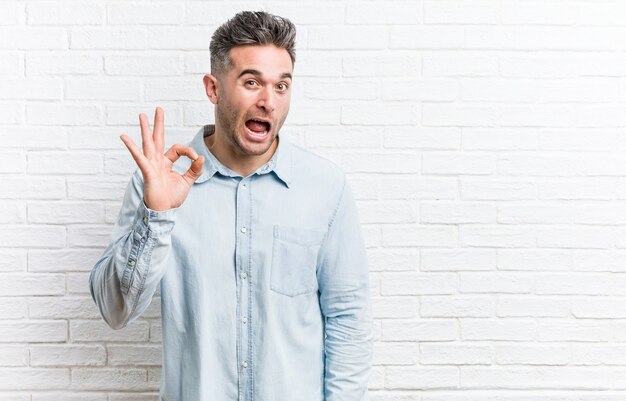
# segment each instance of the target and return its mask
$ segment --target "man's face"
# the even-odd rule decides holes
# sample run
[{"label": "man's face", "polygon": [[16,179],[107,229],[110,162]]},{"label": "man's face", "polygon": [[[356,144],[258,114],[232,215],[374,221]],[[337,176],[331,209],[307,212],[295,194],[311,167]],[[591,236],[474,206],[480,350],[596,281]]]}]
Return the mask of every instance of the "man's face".
[{"label": "man's face", "polygon": [[288,114],[291,95],[292,72],[293,66],[287,50],[271,45],[247,45],[234,47],[230,52],[232,64],[231,69],[217,77],[216,102],[216,124],[219,130],[231,144],[235,153],[242,157],[263,155],[271,148]]}]

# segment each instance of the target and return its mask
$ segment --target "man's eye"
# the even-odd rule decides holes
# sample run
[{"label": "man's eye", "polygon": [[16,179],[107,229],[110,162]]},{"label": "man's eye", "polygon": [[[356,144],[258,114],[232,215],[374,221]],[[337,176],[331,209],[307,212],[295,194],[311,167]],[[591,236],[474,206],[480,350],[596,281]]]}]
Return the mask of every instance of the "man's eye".
[{"label": "man's eye", "polygon": [[287,85],[283,83],[279,83],[277,86],[278,90],[283,91],[287,90]]},{"label": "man's eye", "polygon": [[255,86],[256,84],[257,83],[253,80],[249,80],[245,82],[246,85],[251,86]]}]

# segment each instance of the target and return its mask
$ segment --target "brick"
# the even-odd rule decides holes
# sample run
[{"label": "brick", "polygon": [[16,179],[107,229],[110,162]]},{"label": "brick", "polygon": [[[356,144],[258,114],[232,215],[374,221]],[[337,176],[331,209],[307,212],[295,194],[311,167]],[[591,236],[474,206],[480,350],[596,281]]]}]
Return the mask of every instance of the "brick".
[{"label": "brick", "polygon": [[463,27],[427,26],[422,26],[399,25],[399,26],[389,26],[389,48],[394,49],[435,49],[439,50],[452,49],[461,49],[465,47],[465,33]]},{"label": "brick", "polygon": [[25,56],[25,71],[27,76],[82,75],[98,74],[103,70],[102,56],[72,51],[30,51]]},{"label": "brick", "polygon": [[27,390],[29,391],[43,389],[47,390],[54,389],[66,389],[70,384],[70,370],[62,368],[0,368],[0,375],[3,379],[0,383],[0,390]]},{"label": "brick", "polygon": [[587,342],[599,342],[608,341],[611,337],[611,332],[609,323],[605,322],[590,320],[576,319],[576,321],[568,320],[548,320],[540,320],[537,325],[537,340],[548,342],[562,342],[566,341]]},{"label": "brick", "polygon": [[382,49],[386,47],[387,43],[387,39],[385,35],[381,35],[377,30],[373,30],[368,27],[354,26],[327,26],[322,28],[318,27],[311,27],[308,31],[308,37],[307,48],[316,50],[325,49],[329,49],[338,50],[343,49],[347,50]]},{"label": "brick", "polygon": [[138,167],[134,160],[127,151],[123,153],[108,153],[104,155],[104,172],[109,176],[120,176],[127,177],[131,176]]},{"label": "brick", "polygon": [[19,79],[6,77],[6,79],[0,79],[0,86],[4,89],[0,94],[0,99],[21,100],[61,100],[63,97],[63,81],[53,78],[33,78]]},{"label": "brick", "polygon": [[482,77],[480,78],[463,78],[460,82],[460,96],[461,100],[469,102],[494,102],[517,103],[534,102],[542,100],[541,96],[543,93],[541,84],[531,79],[490,79]]},{"label": "brick", "polygon": [[383,244],[386,246],[395,246],[399,247],[406,246],[435,247],[452,247],[457,245],[459,237],[457,227],[445,226],[425,225],[421,226],[411,225],[398,225],[391,226],[383,226]]},{"label": "brick", "polygon": [[502,76],[509,77],[555,78],[577,77],[586,68],[584,58],[570,53],[562,52],[543,52],[536,54],[518,54],[510,56],[503,56],[500,60],[500,68]]},{"label": "brick", "polygon": [[517,25],[528,24],[557,25],[571,25],[577,22],[579,15],[577,11],[577,7],[565,7],[561,4],[547,4],[531,3],[527,4],[519,3],[503,4],[500,9],[500,17],[503,24],[513,24]]},{"label": "brick", "polygon": [[457,224],[466,223],[495,223],[496,219],[496,211],[495,206],[486,203],[470,202],[460,202],[450,201],[434,202],[424,201],[420,203],[420,222],[425,223]]},{"label": "brick", "polygon": [[342,148],[352,149],[361,148],[380,148],[382,138],[378,129],[373,127],[322,127],[311,127],[306,129],[305,140],[308,149],[313,149],[321,147]]},{"label": "brick", "polygon": [[491,175],[496,171],[497,156],[488,154],[452,153],[435,153],[433,152],[422,155],[422,174],[429,175]]},{"label": "brick", "polygon": [[586,103],[611,102],[618,102],[621,98],[620,87],[613,78],[584,78],[578,77],[574,79],[544,80],[540,80],[538,86],[539,93],[538,102],[582,102]]},{"label": "brick", "polygon": [[420,344],[420,363],[427,365],[490,365],[493,361],[493,352],[490,346],[454,344]]},{"label": "brick", "polygon": [[377,1],[359,4],[347,4],[346,21],[349,24],[373,24],[377,25],[382,24],[416,24],[420,22],[421,16],[421,8],[419,4],[408,2],[401,2],[385,3]]},{"label": "brick", "polygon": [[378,82],[374,81],[356,80],[332,80],[327,77],[324,81],[310,80],[305,83],[305,95],[307,99],[322,100],[373,100],[379,98],[380,94],[380,88]]},{"label": "brick", "polygon": [[[289,114],[289,125],[339,125],[343,120],[344,116],[340,105],[330,104],[327,102],[292,102]],[[214,120],[212,115],[209,120],[204,120],[205,124]],[[189,124],[186,118],[185,123]],[[205,110],[207,110],[206,106],[203,106]]]},{"label": "brick", "polygon": [[71,105],[67,103],[60,104],[56,103],[31,103],[26,105],[26,119],[29,124],[40,125],[101,125],[101,110],[99,106],[93,105]]},{"label": "brick", "polygon": [[108,360],[108,364],[113,366],[118,365],[141,366],[161,365],[162,359],[162,349],[160,345],[151,346],[110,345],[107,348]]},{"label": "brick", "polygon": [[4,346],[0,346],[0,366],[5,367],[24,367],[28,366],[29,356],[29,351],[27,346],[23,345],[8,345]]},{"label": "brick", "polygon": [[147,37],[146,29],[143,27],[104,27],[82,28],[72,28],[70,34],[70,49],[84,49],[88,50],[107,49],[142,49],[146,47]]},{"label": "brick", "polygon": [[519,345],[505,344],[501,345],[494,345],[495,358],[497,363],[503,365],[568,365],[570,353],[568,346],[554,345],[521,344]]},{"label": "brick", "polygon": [[461,335],[461,340],[490,341],[535,341],[537,334],[537,324],[533,320],[519,319],[499,319],[497,320],[488,318],[486,319],[464,319],[460,321]]},{"label": "brick", "polygon": [[459,192],[457,179],[440,177],[434,178],[415,178],[417,177],[406,178],[399,175],[388,175],[380,184],[382,199],[453,199],[457,198]]},{"label": "brick", "polygon": [[158,3],[152,4],[130,3],[122,3],[118,4],[111,4],[107,5],[107,23],[110,25],[131,25],[135,24],[146,25],[153,24],[176,25],[183,23],[184,5],[180,3]]},{"label": "brick", "polygon": [[33,3],[28,3],[26,11],[28,25],[100,25],[104,20],[104,8],[94,4],[59,4],[44,2],[37,2]]},{"label": "brick", "polygon": [[461,50],[452,52],[441,51],[424,52],[422,59],[422,75],[426,77],[485,77],[494,76],[499,74],[499,63],[497,55],[492,53],[470,52],[465,52]]},{"label": "brick", "polygon": [[67,49],[68,45],[67,33],[65,29],[61,28],[20,27],[0,26],[0,49],[41,50]]},{"label": "brick", "polygon": [[463,132],[462,140],[464,149],[473,150],[534,150],[539,148],[544,149],[539,143],[545,138],[542,134],[541,137],[536,129],[524,128],[490,128],[486,129],[478,128],[465,128]]},{"label": "brick", "polygon": [[614,241],[612,237],[613,231],[607,228],[593,228],[586,227],[582,228],[551,228],[539,229],[536,234],[537,238],[537,246],[541,247],[578,248],[597,248],[602,249],[611,247]]},{"label": "brick", "polygon": [[465,105],[447,104],[443,105],[435,104],[424,104],[422,107],[422,122],[424,126],[429,126],[452,127],[456,126],[461,127],[487,127],[497,125],[499,118],[496,108],[490,106],[474,105]]},{"label": "brick", "polygon": [[[22,319],[27,317],[27,300],[23,298],[13,297],[2,297],[0,300],[0,319]],[[0,356],[3,354],[0,352]]]},{"label": "brick", "polygon": [[95,153],[81,152],[61,152],[37,151],[28,153],[28,173],[35,174],[70,174],[74,175],[85,174],[96,174],[102,172],[102,159],[101,155]]},{"label": "brick", "polygon": [[560,178],[557,180],[550,180],[542,181],[537,184],[538,190],[538,199],[597,199],[604,200],[607,198],[614,198],[616,193],[616,186],[609,180],[596,177],[591,180],[580,176],[575,178]]},{"label": "brick", "polygon": [[471,247],[475,246],[482,247],[497,247],[501,248],[520,247],[531,247],[536,245],[535,234],[532,230],[524,227],[510,226],[511,227],[491,225],[489,226],[465,226],[461,228],[460,237],[462,246],[467,247]]},{"label": "brick", "polygon": [[[107,125],[128,125],[132,127],[132,131],[125,127],[121,128],[108,128],[106,132],[96,131],[74,132],[70,132],[70,147],[78,146],[86,148],[110,149],[126,149],[118,136],[123,133],[130,136],[137,145],[141,143],[139,119],[139,113],[147,114],[151,128],[154,114],[155,104],[152,103],[148,104],[140,104],[119,106],[115,105],[108,105],[106,108],[106,121]],[[167,127],[182,126],[181,110],[178,104],[164,104],[159,101],[159,106],[163,108],[164,112],[164,122],[166,129],[165,140],[169,141],[171,134],[171,127],[168,131]],[[192,130],[189,130],[190,134],[189,140],[192,140]]]},{"label": "brick", "polygon": [[[0,321],[0,328],[3,335],[0,342],[16,343],[17,342],[45,343],[54,342],[62,342],[67,340],[67,322],[63,320],[50,321],[42,320],[16,321]],[[0,377],[6,377],[6,376],[0,373]]]},{"label": "brick", "polygon": [[420,316],[429,318],[436,317],[490,317],[494,316],[496,303],[494,299],[485,297],[475,296],[458,296],[422,296],[420,299]]},{"label": "brick", "polygon": [[95,250],[87,249],[72,249],[50,250],[38,250],[30,249],[28,255],[28,270],[31,272],[61,272],[84,271],[90,271],[96,261],[103,252],[99,249]]},{"label": "brick", "polygon": [[30,362],[31,366],[103,366],[106,361],[106,352],[104,347],[100,345],[84,345],[64,344],[62,345],[34,345],[30,347]]},{"label": "brick", "polygon": [[[24,71],[24,67],[23,56],[19,52],[15,52],[3,51],[3,56],[0,60],[0,76],[14,76],[21,75],[22,71]],[[0,16],[2,13],[0,10]]]},{"label": "brick", "polygon": [[341,123],[349,125],[412,125],[417,123],[419,119],[419,112],[418,108],[411,104],[371,103],[361,103],[357,104],[344,104],[341,108]]},{"label": "brick", "polygon": [[374,343],[373,350],[372,365],[416,365],[417,360],[418,348],[416,344],[412,343],[379,343]]},{"label": "brick", "polygon": [[466,270],[471,271],[496,270],[496,252],[492,250],[472,249],[457,249],[447,250],[425,249],[420,252],[420,271],[462,271]]},{"label": "brick", "polygon": [[18,25],[20,21],[20,10],[22,9],[18,8],[19,2],[5,2],[4,4],[0,4],[0,25]]},{"label": "brick", "polygon": [[498,206],[497,215],[497,219],[498,223],[511,224],[565,224],[573,222],[575,214],[574,208],[566,204],[541,202],[533,203],[527,201],[523,203],[515,202],[508,202]]},{"label": "brick", "polygon": [[441,150],[456,150],[460,148],[461,138],[461,133],[459,129],[455,128],[432,128],[422,129],[398,127],[392,127],[383,130],[384,136],[384,148],[411,148]]},{"label": "brick", "polygon": [[23,152],[11,151],[13,152],[0,152],[0,173],[21,173],[25,171],[26,163],[26,154]]},{"label": "brick", "polygon": [[[340,65],[341,72],[344,77],[370,77],[374,76],[379,77],[418,76],[421,65],[421,59],[417,56],[409,52],[396,52],[388,54],[377,51],[368,51],[351,51],[343,56]],[[312,60],[304,58],[301,63],[309,65]],[[296,67],[298,75],[302,74],[300,67]],[[309,76],[313,72],[304,67]],[[314,76],[320,76],[316,68]],[[296,66],[300,64],[299,60]]]},{"label": "brick", "polygon": [[21,273],[4,273],[2,282],[0,280],[0,296],[14,296],[35,295],[39,296],[48,295],[62,295],[65,290],[65,286],[64,275],[60,274],[47,274],[39,273],[35,274]]},{"label": "brick", "polygon": [[[538,137],[538,148],[542,150],[547,150],[562,151],[573,150],[583,152],[608,151],[619,149],[620,143],[620,135],[617,130],[601,128],[597,129],[584,129],[578,130],[570,128],[566,129],[547,129],[542,131],[542,135]],[[589,135],[593,135],[594,139],[593,143],[588,142]]]},{"label": "brick", "polygon": [[415,173],[419,171],[419,159],[412,154],[406,153],[398,153],[394,154],[390,153],[352,153],[343,155],[342,162],[342,166],[345,172],[349,173],[362,172],[367,172],[372,173],[376,172],[385,173]]},{"label": "brick", "polygon": [[512,178],[507,179],[477,178],[468,178],[462,177],[460,185],[462,199],[475,200],[516,200],[535,199],[537,195],[537,185],[533,182],[529,180]]},{"label": "brick", "polygon": [[27,255],[26,250],[12,249],[0,249],[0,272],[19,271],[26,271],[26,265]]},{"label": "brick", "polygon": [[572,270],[582,272],[623,272],[623,262],[626,257],[626,251],[587,250],[577,250],[572,252]]},{"label": "brick", "polygon": [[145,342],[148,338],[149,323],[145,321],[137,320],[130,323],[124,328],[120,330],[114,330],[109,327],[103,319],[97,320],[74,320],[70,321],[70,338],[72,342],[116,341],[117,342]]},{"label": "brick", "polygon": [[16,104],[0,104],[0,126],[5,125],[17,124],[18,122],[22,122],[24,119],[23,113],[23,109],[20,105]]},{"label": "brick", "polygon": [[538,294],[553,295],[599,295],[606,294],[609,289],[611,278],[609,274],[585,273],[574,273],[568,272],[566,273],[549,273],[536,275],[536,291]]},{"label": "brick", "polygon": [[419,265],[419,251],[416,249],[405,249],[391,250],[382,248],[384,249],[372,249],[367,253],[368,261],[369,271],[415,271]]},{"label": "brick", "polygon": [[72,381],[74,388],[94,390],[154,390],[155,387],[146,382],[146,369],[130,368],[74,368],[72,371]]},{"label": "brick", "polygon": [[141,97],[141,87],[139,82],[135,80],[106,78],[107,79],[99,79],[91,77],[86,79],[82,78],[75,78],[67,82],[65,97],[69,100],[103,100],[126,101],[139,101]]},{"label": "brick", "polygon": [[108,226],[90,226],[68,227],[68,237],[69,245],[73,247],[99,247],[104,248],[109,244],[111,237],[112,227],[107,225]]},{"label": "brick", "polygon": [[624,205],[620,202],[602,202],[602,204],[587,203],[573,205],[573,216],[572,220],[576,223],[581,224],[591,224],[608,226],[615,225],[620,225],[626,223],[626,215],[623,211]]},{"label": "brick", "polygon": [[606,389],[611,388],[609,370],[598,370],[570,367],[500,367],[496,368],[490,367],[469,367],[462,368],[461,379],[461,386],[465,388],[478,388],[489,382],[492,387],[507,389],[568,389],[574,387],[578,389]]},{"label": "brick", "polygon": [[455,80],[447,79],[429,79],[410,80],[404,79],[400,81],[382,81],[382,100],[387,101],[431,101],[435,102],[442,101],[453,101],[457,99],[459,92],[458,85]]},{"label": "brick", "polygon": [[63,201],[59,202],[34,202],[28,202],[28,221],[31,223],[49,224],[60,223],[99,223],[103,221],[104,215],[102,204],[93,202],[67,202]]},{"label": "brick", "polygon": [[[182,74],[182,56],[177,54],[165,54],[155,53],[157,54],[139,55],[105,55],[104,60],[104,69],[108,75],[135,76],[145,77],[150,76],[174,76]],[[208,58],[206,54],[203,57]]]},{"label": "brick", "polygon": [[147,47],[151,49],[174,50],[178,51],[185,50],[204,50],[208,58],[210,39],[215,27],[201,26],[203,27],[189,27],[185,26],[173,27],[149,26],[147,30]]},{"label": "brick", "polygon": [[[74,390],[70,393],[61,393],[64,401],[108,401],[107,394],[105,393],[82,392]],[[33,393],[32,397],[32,401],[57,401],[60,393],[58,392],[51,393],[41,392]]]},{"label": "brick", "polygon": [[3,214],[0,214],[0,223],[5,224],[13,224],[24,223],[26,219],[26,206],[23,202],[13,201],[0,201],[0,208],[3,212]]},{"label": "brick", "polygon": [[372,299],[373,317],[382,319],[387,318],[413,318],[417,316],[418,312],[417,300],[409,297],[387,297],[377,298],[378,297]]},{"label": "brick", "polygon": [[88,179],[72,178],[68,180],[68,198],[74,200],[121,200],[128,184],[128,179],[121,180],[117,178],[113,179],[109,178],[95,181],[93,178]]},{"label": "brick", "polygon": [[152,79],[145,82],[145,99],[150,102],[159,101],[163,101],[186,100],[184,101],[195,100],[200,101],[206,99],[206,92],[200,81],[195,76],[193,80],[186,78],[170,78],[163,80]]},{"label": "brick", "polygon": [[571,316],[570,311],[570,300],[557,297],[538,297],[527,296],[523,297],[499,297],[497,307],[497,317],[561,317],[566,318]]},{"label": "brick", "polygon": [[457,387],[459,383],[459,372],[457,368],[451,367],[415,368],[411,367],[388,367],[386,384],[385,388],[392,389],[426,389],[449,388]]},{"label": "brick", "polygon": [[445,295],[455,293],[457,281],[454,274],[438,273],[426,273],[422,274],[406,273],[389,273],[382,276],[381,295]]},{"label": "brick", "polygon": [[603,365],[623,365],[626,360],[626,347],[619,345],[608,345],[600,344],[596,345],[576,344],[571,346],[570,345],[569,358],[570,363],[576,365],[594,366]]},{"label": "brick", "polygon": [[[270,12],[287,18],[291,21],[298,27],[302,25],[332,25],[344,23],[346,17],[345,6],[342,4],[337,4],[333,2],[313,3],[308,3],[304,2],[299,4],[280,2],[272,5]],[[210,23],[221,24],[222,20],[214,18]],[[232,7],[232,15],[241,9],[237,10],[235,5],[228,5]],[[210,7],[209,13],[213,13],[214,7]],[[298,41],[301,29],[300,29],[296,38]],[[350,12],[349,7],[348,10],[348,19]],[[256,8],[256,5],[251,8]]]},{"label": "brick", "polygon": [[452,341],[458,338],[458,323],[452,319],[423,319],[415,321],[405,319],[403,320],[384,320],[382,323],[382,336],[384,341]]},{"label": "brick", "polygon": [[28,305],[28,310],[29,318],[46,319],[74,319],[78,318],[89,319],[97,319],[101,316],[91,297],[74,297],[64,296],[62,297],[35,297],[29,300]]},{"label": "brick", "polygon": [[78,295],[90,295],[90,291],[88,282],[89,278],[89,273],[68,273],[66,276],[66,286],[67,294]]},{"label": "brick", "polygon": [[66,232],[64,227],[40,225],[15,225],[11,226],[7,225],[0,228],[0,243],[6,247],[29,247],[38,248],[42,247],[51,248],[58,248],[66,245]]},{"label": "brick", "polygon": [[499,7],[495,4],[468,4],[460,1],[452,2],[437,2],[429,1],[424,3],[424,24],[496,24],[499,20]]},{"label": "brick", "polygon": [[597,319],[601,318],[616,319],[621,319],[626,318],[626,305],[623,299],[603,297],[595,297],[591,298],[587,297],[583,298],[573,299],[571,308],[572,315],[577,318],[588,318]]},{"label": "brick", "polygon": [[10,148],[19,148],[20,150],[29,149],[63,149],[67,147],[67,136],[64,127],[44,126],[39,126],[35,128],[31,127],[13,127],[3,132],[0,132],[0,139],[5,149]]},{"label": "brick", "polygon": [[534,280],[532,275],[521,273],[509,273],[511,272],[501,273],[466,272],[458,274],[459,286],[459,292],[464,293],[530,293],[534,288]]}]

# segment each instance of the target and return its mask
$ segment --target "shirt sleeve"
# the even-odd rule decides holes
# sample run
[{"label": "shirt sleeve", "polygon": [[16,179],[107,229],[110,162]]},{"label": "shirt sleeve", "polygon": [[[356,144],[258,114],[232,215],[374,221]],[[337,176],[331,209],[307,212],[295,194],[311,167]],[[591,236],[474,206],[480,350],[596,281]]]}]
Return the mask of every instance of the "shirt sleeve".
[{"label": "shirt sleeve", "polygon": [[326,237],[321,249],[321,261],[317,272],[320,295],[320,305],[325,321],[325,338],[324,342],[325,370],[324,387],[326,401],[368,401],[368,383],[372,350],[372,319],[367,260],[355,202],[351,191],[344,177],[343,189]]},{"label": "shirt sleeve", "polygon": [[171,232],[174,226],[174,217],[176,209],[158,212],[148,208],[143,201],[143,181],[138,169],[133,175],[127,187],[120,213],[109,244],[91,271],[89,277],[90,292],[106,323],[113,329],[120,329],[141,315],[149,305],[158,285],[166,270],[166,266],[171,246]]}]

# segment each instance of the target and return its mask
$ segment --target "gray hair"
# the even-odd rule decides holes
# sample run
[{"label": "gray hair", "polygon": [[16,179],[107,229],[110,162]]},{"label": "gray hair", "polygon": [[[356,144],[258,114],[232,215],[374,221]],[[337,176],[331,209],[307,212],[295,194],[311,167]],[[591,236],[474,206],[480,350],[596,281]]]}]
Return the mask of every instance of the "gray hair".
[{"label": "gray hair", "polygon": [[285,18],[262,11],[244,11],[237,14],[218,28],[212,36],[210,45],[211,63],[211,71],[213,75],[226,71],[232,66],[232,62],[229,51],[234,47],[244,45],[268,45],[272,44],[287,51],[293,64],[295,63],[295,43],[296,29],[294,24]]}]

